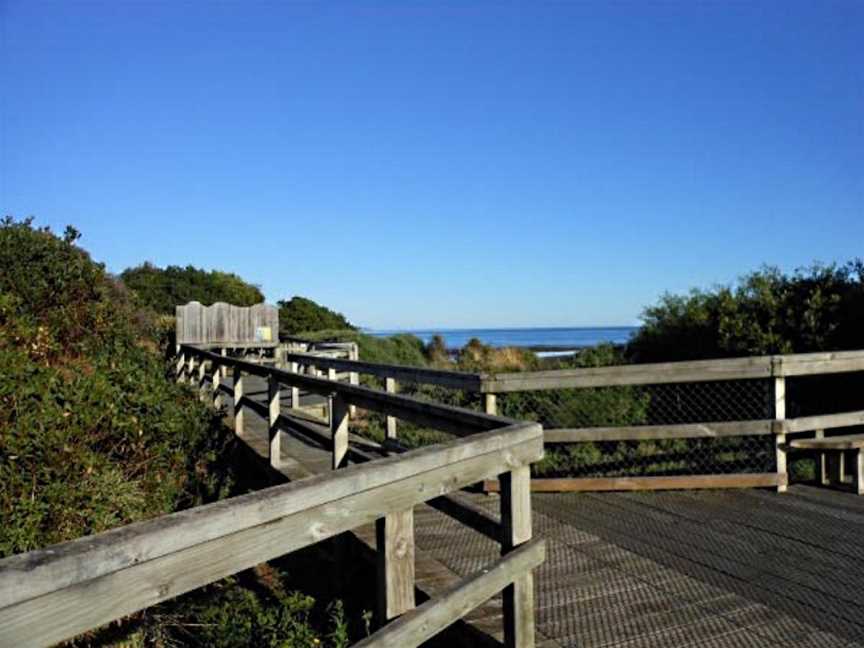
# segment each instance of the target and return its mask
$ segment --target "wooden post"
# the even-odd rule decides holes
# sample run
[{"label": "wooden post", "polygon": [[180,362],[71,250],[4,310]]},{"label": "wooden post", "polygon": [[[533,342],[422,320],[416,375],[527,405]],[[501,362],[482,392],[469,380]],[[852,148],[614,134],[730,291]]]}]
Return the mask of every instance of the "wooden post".
[{"label": "wooden post", "polygon": [[377,599],[377,611],[379,625],[383,625],[392,619],[414,608],[415,604],[415,553],[413,508],[376,519]]},{"label": "wooden post", "polygon": [[222,365],[214,362],[213,367],[212,388],[213,386],[213,404],[216,409],[221,409],[223,401],[222,393],[220,388],[221,384],[222,369],[223,369]]},{"label": "wooden post", "polygon": [[184,381],[190,385],[194,383],[195,370],[196,366],[196,358],[190,353],[187,359],[186,371],[185,372]]},{"label": "wooden post", "polygon": [[[786,420],[785,379],[782,374],[782,357],[772,357],[772,374],[775,376],[774,381],[774,419],[778,421]],[[785,476],[788,483],[787,454],[785,446],[786,442],[786,434],[781,432],[775,435],[776,458],[777,470],[778,476]],[[779,483],[777,487],[777,493],[787,492],[787,483]]]},{"label": "wooden post", "polygon": [[[349,360],[355,361],[359,360],[359,351],[356,343],[353,343],[349,350]],[[355,386],[359,385],[359,372],[349,372],[349,384]],[[356,417],[356,405],[349,405],[349,417],[352,418]]]},{"label": "wooden post", "polygon": [[[227,364],[223,364],[221,368],[222,378],[227,378],[228,374],[228,368]],[[220,355],[223,357],[227,357],[228,349],[224,347],[220,349]]]},{"label": "wooden post", "polygon": [[864,494],[864,454],[860,448],[854,451],[855,468],[854,483],[855,489],[858,495]]},{"label": "wooden post", "polygon": [[244,394],[243,376],[239,367],[234,367],[233,374],[234,400],[233,409],[235,434],[242,438],[244,431],[243,410],[242,401]]},{"label": "wooden post", "polygon": [[179,354],[178,359],[176,365],[176,381],[179,383],[183,383],[185,380],[185,364],[186,360],[185,356],[185,352],[181,351]]},{"label": "wooden post", "polygon": [[[295,386],[291,386],[291,409],[298,409],[300,404],[299,388]],[[293,361],[288,364],[288,371],[291,373],[298,373],[298,363]]]},{"label": "wooden post", "polygon": [[[828,484],[828,477],[826,459],[826,452],[822,450],[816,450],[816,456],[817,470],[819,482],[823,486]],[[814,439],[824,439],[824,430],[819,429],[814,431]]]},{"label": "wooden post", "polygon": [[[386,439],[397,439],[397,419],[392,416],[386,416]],[[386,392],[395,394],[397,391],[397,384],[394,378],[387,377],[385,380],[385,386]]]},{"label": "wooden post", "polygon": [[348,437],[349,426],[347,405],[342,397],[338,394],[333,394],[329,399],[330,422],[333,447],[332,462],[332,466],[334,470],[344,467],[347,463]]},{"label": "wooden post", "polygon": [[[522,466],[499,476],[501,491],[502,554],[506,554],[532,538],[530,486],[530,466]],[[533,574],[529,572],[517,577],[503,592],[504,645],[508,648],[533,648],[535,640]]]},{"label": "wooden post", "polygon": [[497,402],[496,395],[492,393],[485,393],[484,396],[484,410],[486,414],[491,415],[497,415]]},{"label": "wooden post", "polygon": [[198,383],[199,400],[205,403],[206,399],[206,393],[205,378],[207,373],[207,369],[208,361],[202,360],[203,361],[199,364],[197,381]]},{"label": "wooden post", "polygon": [[327,373],[327,379],[331,381],[336,381],[337,379],[337,374],[336,369],[331,367],[332,368],[328,368]]},{"label": "wooden post", "polygon": [[281,413],[281,403],[280,386],[278,381],[272,374],[268,374],[268,398],[269,420],[269,457],[271,466],[278,469],[281,464],[281,450],[279,426],[279,417]]}]

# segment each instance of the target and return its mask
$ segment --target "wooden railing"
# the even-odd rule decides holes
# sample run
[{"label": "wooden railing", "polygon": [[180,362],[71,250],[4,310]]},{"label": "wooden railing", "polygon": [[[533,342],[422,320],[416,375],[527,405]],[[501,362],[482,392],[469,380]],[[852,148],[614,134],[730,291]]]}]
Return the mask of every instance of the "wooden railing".
[{"label": "wooden railing", "polygon": [[[631,365],[498,374],[466,373],[317,357],[301,353],[288,353],[285,358],[294,371],[307,367],[325,368],[330,372],[349,372],[356,384],[358,373],[373,376],[386,381],[387,392],[395,392],[397,383],[427,384],[482,394],[484,413],[496,415],[499,394],[607,387],[657,385],[763,379],[771,382],[773,416],[756,420],[603,427],[546,428],[543,435],[547,444],[766,436],[774,436],[776,471],[768,473],[542,479],[533,480],[531,489],[544,491],[579,490],[636,490],[662,488],[773,487],[782,493],[787,487],[787,435],[805,433],[823,434],[825,430],[862,425],[863,410],[826,415],[786,419],[786,382],[788,378],[864,371],[864,351],[779,355],[712,360]],[[396,421],[392,417],[387,420],[387,436],[395,439],[397,435]],[[488,482],[487,489],[498,490],[495,482]]]},{"label": "wooden railing", "polygon": [[[253,566],[367,524],[375,522],[379,568],[380,621],[391,621],[360,644],[367,646],[417,646],[502,590],[505,644],[512,647],[531,647],[534,642],[533,570],[544,560],[545,545],[531,533],[530,465],[544,454],[541,426],[430,403],[405,397],[291,372],[185,345],[178,360],[179,378],[210,379],[215,397],[230,391],[236,403],[235,423],[238,434],[244,434],[244,412],[248,407],[264,415],[269,424],[271,463],[278,463],[280,430],[286,421],[280,410],[280,387],[286,386],[329,399],[335,471],[0,560],[0,645],[26,646],[50,645]],[[490,522],[501,545],[501,558],[415,609],[413,507],[424,502],[432,503],[447,493],[496,476],[501,482],[501,520]],[[348,408],[352,405],[440,429],[465,438],[360,465],[345,466]],[[245,395],[244,384],[249,375],[268,380],[268,405],[262,406]],[[230,369],[234,383],[229,391],[223,379]],[[482,530],[489,534],[489,520]]]}]

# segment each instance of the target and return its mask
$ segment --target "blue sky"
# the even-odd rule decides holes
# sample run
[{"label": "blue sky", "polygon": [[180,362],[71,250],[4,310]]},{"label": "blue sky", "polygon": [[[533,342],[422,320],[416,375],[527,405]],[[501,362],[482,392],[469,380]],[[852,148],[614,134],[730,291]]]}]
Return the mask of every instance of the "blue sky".
[{"label": "blue sky", "polygon": [[631,324],[661,293],[726,282],[766,262],[789,268],[864,255],[864,2],[591,2],[569,3],[366,2],[344,3],[53,2],[0,0],[0,210],[60,229],[70,222],[83,232],[82,245],[115,272],[144,261],[230,270],[261,286],[270,301],[300,293],[344,312],[356,323],[377,327]]}]

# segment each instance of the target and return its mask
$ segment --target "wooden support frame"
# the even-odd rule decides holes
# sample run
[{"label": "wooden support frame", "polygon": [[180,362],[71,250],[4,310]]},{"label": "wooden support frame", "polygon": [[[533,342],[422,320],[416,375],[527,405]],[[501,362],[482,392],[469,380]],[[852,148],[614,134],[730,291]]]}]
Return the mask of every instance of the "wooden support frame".
[{"label": "wooden support frame", "polygon": [[281,465],[281,438],[279,422],[281,414],[281,398],[280,385],[278,379],[271,374],[268,378],[268,425],[269,447],[269,462],[272,467],[278,469]]},{"label": "wooden support frame", "polygon": [[349,428],[348,405],[342,396],[338,393],[332,395],[329,399],[330,421],[331,432],[333,448],[332,449],[332,469],[336,470],[347,465],[347,459],[349,436]]},{"label": "wooden support frame", "polygon": [[243,372],[239,365],[235,364],[232,375],[233,379],[233,408],[234,432],[238,437],[242,437],[244,433],[244,407],[243,403],[244,397],[244,383]]},{"label": "wooden support frame", "polygon": [[[397,439],[397,419],[389,414],[386,418],[385,429],[386,427],[386,439]],[[398,387],[396,380],[391,377],[385,377],[385,391],[390,394],[396,394]]]},{"label": "wooden support frame", "polygon": [[[785,378],[781,376],[774,379],[774,417],[775,421],[784,421],[786,417],[786,389]],[[785,428],[779,427],[778,432],[775,437],[776,471],[778,475],[788,475],[787,461],[786,440]],[[772,371],[782,374],[782,358],[774,358],[772,361]],[[787,491],[787,480],[778,482],[777,489],[777,493],[782,493]]]},{"label": "wooden support frame", "polygon": [[[532,538],[530,471],[529,465],[512,470],[499,476],[501,495],[502,555],[506,555],[524,543],[528,542]],[[503,591],[503,607],[504,645],[508,648],[533,648],[535,642],[533,574],[529,570],[515,578]]]},{"label": "wooden support frame", "polygon": [[[742,473],[740,474],[706,475],[614,477],[592,478],[540,478],[531,480],[531,492],[585,492],[696,489],[761,488],[786,486],[788,476],[775,473]],[[486,492],[500,492],[501,486],[497,480],[488,480],[483,483],[483,487]]]},{"label": "wooden support frame", "polygon": [[383,625],[415,607],[415,549],[413,508],[379,518],[376,522],[377,599],[377,615],[379,625]]}]

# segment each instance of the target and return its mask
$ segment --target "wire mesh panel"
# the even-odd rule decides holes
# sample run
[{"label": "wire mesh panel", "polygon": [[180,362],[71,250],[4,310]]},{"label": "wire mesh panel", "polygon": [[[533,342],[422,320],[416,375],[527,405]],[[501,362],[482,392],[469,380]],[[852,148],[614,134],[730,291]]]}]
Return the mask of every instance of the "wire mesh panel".
[{"label": "wire mesh panel", "polygon": [[[506,393],[498,396],[499,411],[503,416],[541,422],[546,429],[563,429],[722,422],[768,419],[773,417],[773,399],[772,380],[745,380],[567,389]],[[685,475],[771,472],[776,470],[774,440],[772,436],[743,436],[735,437],[547,444],[547,458],[535,467],[535,474],[542,476],[591,477]]]}]

